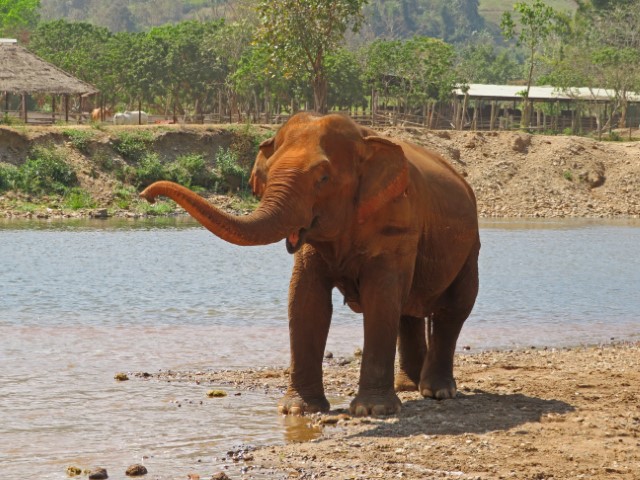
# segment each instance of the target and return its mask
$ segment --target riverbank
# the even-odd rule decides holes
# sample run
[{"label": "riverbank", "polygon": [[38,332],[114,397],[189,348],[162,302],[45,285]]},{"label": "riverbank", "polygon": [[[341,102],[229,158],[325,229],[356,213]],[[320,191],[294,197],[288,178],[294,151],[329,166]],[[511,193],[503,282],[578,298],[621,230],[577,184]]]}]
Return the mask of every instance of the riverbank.
[{"label": "riverbank", "polygon": [[[402,393],[403,409],[397,416],[378,418],[352,418],[342,409],[312,418],[309,436],[318,438],[300,443],[300,430],[294,428],[290,444],[259,448],[247,454],[229,458],[225,470],[230,478],[240,478],[240,471],[248,472],[242,478],[357,479],[392,478],[517,479],[585,478],[592,479],[636,479],[640,468],[640,342],[557,349],[533,349],[517,351],[495,351],[457,355],[455,369],[459,390],[457,399],[444,401],[426,400],[416,393]],[[196,382],[202,385],[227,386],[236,390],[282,391],[286,387],[288,371],[276,368],[226,372],[172,372],[146,377],[144,381]],[[358,357],[349,359],[326,359],[324,367],[325,388],[328,398],[350,397],[357,388]],[[199,471],[195,464],[192,471],[207,479],[213,472]]]},{"label": "riverbank", "polygon": [[[474,189],[478,200],[478,213],[482,217],[531,218],[640,218],[640,141],[600,141],[590,138],[571,136],[534,135],[518,132],[479,132],[433,131],[411,127],[380,129],[381,134],[414,142],[439,152],[464,176]],[[159,126],[129,127],[100,126],[0,128],[0,162],[18,166],[26,161],[34,147],[48,149],[62,156],[77,172],[79,192],[86,192],[89,207],[84,208],[80,201],[70,202],[58,196],[40,197],[13,191],[0,192],[0,217],[39,218],[169,215],[184,212],[172,203],[167,202],[151,208],[137,199],[135,169],[141,155],[148,154],[165,166],[182,156],[200,156],[209,168],[214,169],[219,152],[233,152],[245,173],[235,181],[215,183],[218,193],[237,192],[240,184],[246,182],[258,141],[271,134],[278,127],[269,125],[251,127],[233,126],[163,125]],[[230,205],[231,210],[241,213],[255,206],[213,194],[211,190],[200,189],[201,194],[217,204]],[[640,138],[640,131],[625,132],[625,137]]]}]

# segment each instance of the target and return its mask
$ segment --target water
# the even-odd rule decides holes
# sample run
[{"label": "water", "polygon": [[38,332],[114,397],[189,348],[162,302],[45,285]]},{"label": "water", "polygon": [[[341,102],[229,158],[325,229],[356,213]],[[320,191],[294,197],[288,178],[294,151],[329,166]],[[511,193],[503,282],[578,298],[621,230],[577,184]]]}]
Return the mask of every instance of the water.
[{"label": "water", "polygon": [[[289,354],[286,312],[288,282],[292,261],[282,244],[251,248],[225,244],[189,220],[166,219],[153,221],[0,222],[0,358],[3,374],[0,378],[0,470],[5,478],[64,478],[67,465],[108,467],[110,478],[123,478],[127,465],[143,461],[155,478],[181,478],[194,471],[209,475],[217,470],[226,451],[239,443],[262,444],[295,440],[310,433],[296,420],[279,417],[274,410],[279,395],[251,392],[212,401],[203,395],[211,386],[138,381],[116,382],[113,377],[116,372],[237,368],[287,364]],[[640,222],[539,221],[533,222],[496,221],[482,224],[481,293],[458,343],[479,349],[571,345],[640,338]],[[349,355],[362,344],[361,318],[348,310],[336,294],[334,318],[327,349],[338,355]],[[336,399],[338,407],[349,399]]]}]

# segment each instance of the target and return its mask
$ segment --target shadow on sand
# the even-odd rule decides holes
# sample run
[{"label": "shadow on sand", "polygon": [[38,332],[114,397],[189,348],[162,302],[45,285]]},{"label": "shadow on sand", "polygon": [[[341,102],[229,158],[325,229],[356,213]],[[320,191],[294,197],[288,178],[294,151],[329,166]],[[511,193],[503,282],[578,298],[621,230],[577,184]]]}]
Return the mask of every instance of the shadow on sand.
[{"label": "shadow on sand", "polygon": [[354,436],[401,437],[419,434],[434,435],[457,435],[467,433],[479,434],[492,431],[511,429],[530,422],[539,422],[545,416],[551,414],[561,415],[574,411],[574,407],[562,401],[541,399],[519,394],[499,394],[478,390],[464,393],[459,392],[455,400],[438,401],[429,399],[411,400],[404,402],[402,411],[398,415],[398,422],[377,424],[373,429],[360,433]]}]

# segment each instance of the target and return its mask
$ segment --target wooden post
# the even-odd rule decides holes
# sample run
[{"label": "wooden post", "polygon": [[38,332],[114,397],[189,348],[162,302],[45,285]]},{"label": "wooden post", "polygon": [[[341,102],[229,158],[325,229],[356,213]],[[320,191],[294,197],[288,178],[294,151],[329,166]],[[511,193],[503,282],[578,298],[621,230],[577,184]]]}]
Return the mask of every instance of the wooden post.
[{"label": "wooden post", "polygon": [[5,101],[5,113],[8,114],[9,110],[9,93],[7,90],[5,93],[4,91]]},{"label": "wooden post", "polygon": [[82,123],[82,119],[83,101],[82,95],[78,95],[78,111],[77,124],[81,124]]},{"label": "wooden post", "polygon": [[141,100],[139,100],[138,103],[138,125],[141,125]]},{"label": "wooden post", "polygon": [[25,124],[26,124],[28,120],[27,107],[26,94],[22,94],[21,97],[21,106],[23,119]]},{"label": "wooden post", "polygon": [[64,105],[65,111],[65,122],[68,123],[69,121],[69,96],[70,95],[66,94],[64,96],[64,101],[65,107]]},{"label": "wooden post", "polygon": [[492,131],[495,129],[495,124],[497,109],[497,103],[495,100],[491,101],[491,110],[490,117],[489,130]]},{"label": "wooden post", "polygon": [[56,110],[56,99],[55,95],[52,95],[52,124],[55,124]]}]

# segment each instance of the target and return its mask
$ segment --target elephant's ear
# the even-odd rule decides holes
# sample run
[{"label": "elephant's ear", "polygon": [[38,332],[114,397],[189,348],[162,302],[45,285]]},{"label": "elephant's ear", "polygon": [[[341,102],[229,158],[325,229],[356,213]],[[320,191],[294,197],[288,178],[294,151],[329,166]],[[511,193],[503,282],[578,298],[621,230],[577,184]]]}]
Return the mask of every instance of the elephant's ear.
[{"label": "elephant's ear", "polygon": [[358,222],[363,223],[372,215],[389,202],[405,193],[408,185],[408,162],[401,147],[390,140],[376,136],[365,137],[366,151],[361,166],[360,182],[358,196]]},{"label": "elephant's ear", "polygon": [[267,162],[269,158],[274,153],[275,147],[274,137],[273,137],[262,142],[259,147],[259,151],[256,158],[249,181],[253,194],[260,198],[264,192],[266,185],[268,168],[267,167]]}]

